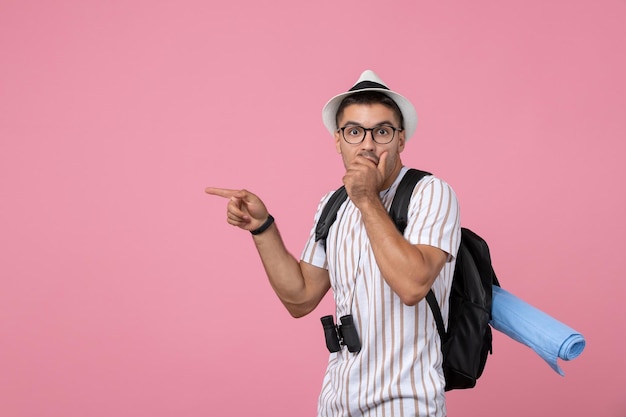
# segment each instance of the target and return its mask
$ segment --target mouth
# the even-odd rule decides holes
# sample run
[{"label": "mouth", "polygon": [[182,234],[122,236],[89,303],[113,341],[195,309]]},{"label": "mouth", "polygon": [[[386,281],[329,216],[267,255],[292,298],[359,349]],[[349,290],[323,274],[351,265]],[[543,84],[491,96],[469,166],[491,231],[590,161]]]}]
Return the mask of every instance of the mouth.
[{"label": "mouth", "polygon": [[371,161],[376,165],[378,165],[379,161],[379,157],[374,153],[373,152],[364,150],[364,151],[359,152],[358,156],[362,156]]}]

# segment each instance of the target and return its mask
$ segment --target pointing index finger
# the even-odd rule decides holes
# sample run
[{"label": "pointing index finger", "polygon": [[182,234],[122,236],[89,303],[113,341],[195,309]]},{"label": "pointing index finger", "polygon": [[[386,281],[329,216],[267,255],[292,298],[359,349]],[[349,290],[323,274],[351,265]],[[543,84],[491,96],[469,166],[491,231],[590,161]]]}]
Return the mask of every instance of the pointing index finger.
[{"label": "pointing index finger", "polygon": [[205,190],[207,194],[218,196],[225,198],[230,198],[234,197],[238,192],[239,194],[239,190],[235,190],[220,188],[210,187],[205,188]]}]

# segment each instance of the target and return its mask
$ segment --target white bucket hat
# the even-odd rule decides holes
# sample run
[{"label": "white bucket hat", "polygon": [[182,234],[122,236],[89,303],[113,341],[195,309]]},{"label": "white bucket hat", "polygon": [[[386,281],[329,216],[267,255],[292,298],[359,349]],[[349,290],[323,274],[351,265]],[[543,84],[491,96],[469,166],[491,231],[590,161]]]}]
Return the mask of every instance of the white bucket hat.
[{"label": "white bucket hat", "polygon": [[336,116],[338,108],[343,99],[348,96],[357,92],[370,91],[377,91],[383,93],[391,98],[398,106],[404,119],[405,141],[408,141],[410,137],[414,134],[417,124],[417,113],[410,101],[401,95],[389,89],[385,83],[371,70],[365,70],[352,88],[348,91],[335,96],[327,102],[322,111],[322,116],[323,122],[328,131],[333,134],[337,131]]}]

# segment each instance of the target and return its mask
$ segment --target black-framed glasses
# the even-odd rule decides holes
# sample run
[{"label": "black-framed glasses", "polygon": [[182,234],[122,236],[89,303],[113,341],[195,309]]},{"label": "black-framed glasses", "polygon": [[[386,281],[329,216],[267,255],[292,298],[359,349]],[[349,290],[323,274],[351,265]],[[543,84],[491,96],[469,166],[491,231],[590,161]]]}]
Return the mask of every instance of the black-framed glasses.
[{"label": "black-framed glasses", "polygon": [[394,139],[396,131],[401,131],[404,129],[386,125],[379,125],[372,128],[367,128],[357,125],[349,125],[340,128],[343,137],[346,142],[350,144],[359,144],[364,140],[368,131],[371,132],[373,140],[379,144],[388,144]]}]

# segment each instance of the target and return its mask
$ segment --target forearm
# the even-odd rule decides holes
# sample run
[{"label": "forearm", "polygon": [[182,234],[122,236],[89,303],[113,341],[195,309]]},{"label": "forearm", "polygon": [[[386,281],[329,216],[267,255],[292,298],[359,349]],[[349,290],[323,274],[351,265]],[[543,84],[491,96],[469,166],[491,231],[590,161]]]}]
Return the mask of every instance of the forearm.
[{"label": "forearm", "polygon": [[307,314],[315,308],[321,299],[317,286],[312,283],[307,284],[307,279],[303,271],[301,263],[287,250],[277,227],[273,225],[261,234],[253,236],[253,239],[271,285],[280,300],[294,317],[299,317]]},{"label": "forearm", "polygon": [[413,305],[420,301],[428,292],[443,265],[440,258],[426,257],[423,250],[407,241],[399,232],[379,198],[373,198],[361,204],[360,211],[372,248],[377,264],[386,282],[405,304]]}]

